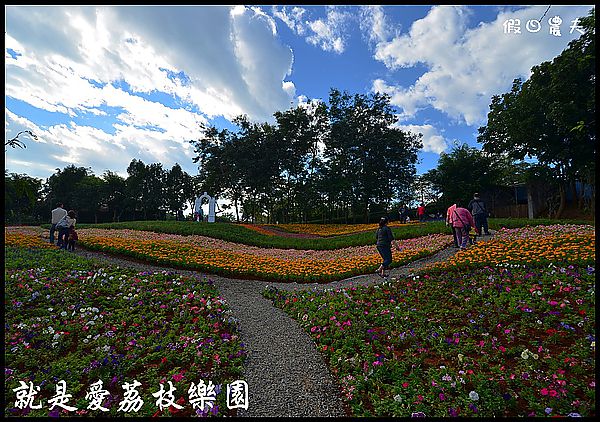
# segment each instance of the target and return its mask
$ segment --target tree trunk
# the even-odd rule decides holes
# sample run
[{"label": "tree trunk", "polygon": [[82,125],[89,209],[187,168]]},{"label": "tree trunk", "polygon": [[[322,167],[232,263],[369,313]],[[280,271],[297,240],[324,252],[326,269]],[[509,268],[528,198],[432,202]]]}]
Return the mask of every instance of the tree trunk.
[{"label": "tree trunk", "polygon": [[560,219],[565,208],[566,204],[566,193],[565,184],[564,182],[560,182],[559,184],[560,204],[555,216],[553,217],[556,219]]},{"label": "tree trunk", "polygon": [[570,182],[572,193],[572,202],[571,206],[573,206],[573,208],[576,204],[580,210],[581,208],[579,202],[579,196],[577,193],[576,185],[576,181],[575,180],[571,180]]}]

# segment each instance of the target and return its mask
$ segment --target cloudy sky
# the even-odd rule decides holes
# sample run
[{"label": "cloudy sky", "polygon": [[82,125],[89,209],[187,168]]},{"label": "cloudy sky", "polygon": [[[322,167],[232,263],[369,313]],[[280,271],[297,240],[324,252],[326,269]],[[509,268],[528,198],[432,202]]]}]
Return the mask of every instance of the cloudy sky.
[{"label": "cloudy sky", "polygon": [[190,174],[198,174],[189,140],[198,139],[200,122],[232,129],[230,121],[242,113],[257,121],[274,123],[273,113],[314,99],[327,102],[331,87],[353,94],[389,93],[399,116],[398,126],[425,136],[417,167],[419,175],[436,166],[440,152],[449,151],[455,141],[481,147],[476,141],[477,129],[485,124],[491,96],[509,91],[514,77],[529,78],[531,67],[559,55],[580,33],[573,20],[587,15],[592,6],[404,6],[161,6],[5,6],[5,135],[7,140],[28,129],[38,136],[36,140],[23,133],[19,138],[28,148],[5,148],[5,165],[9,173],[27,174],[44,180],[70,164],[86,167],[99,177],[108,169],[126,177],[126,168],[134,157],[147,164],[159,162],[168,170],[177,162]]}]

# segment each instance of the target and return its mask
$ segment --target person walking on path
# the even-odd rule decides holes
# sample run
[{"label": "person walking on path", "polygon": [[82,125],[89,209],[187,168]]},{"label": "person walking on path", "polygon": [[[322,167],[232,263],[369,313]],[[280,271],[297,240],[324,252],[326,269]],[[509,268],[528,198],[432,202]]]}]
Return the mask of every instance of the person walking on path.
[{"label": "person walking on path", "polygon": [[75,228],[76,220],[76,214],[74,210],[70,210],[67,214],[66,219],[66,223],[67,221],[66,227],[59,227],[58,242],[58,246],[62,249],[67,249],[68,243],[68,237],[70,228]]},{"label": "person walking on path", "polygon": [[382,217],[379,223],[379,227],[376,232],[376,246],[379,253],[383,260],[383,262],[377,270],[377,274],[381,277],[387,277],[386,270],[389,270],[389,266],[392,261],[392,254],[391,247],[393,242],[396,249],[400,252],[400,247],[394,238],[392,230],[388,226],[388,221],[387,217]]},{"label": "person walking on path", "polygon": [[56,208],[51,211],[51,223],[49,243],[54,244],[55,238],[54,234],[57,230],[56,225],[61,219],[67,215],[67,211],[63,207],[63,203],[58,203]]},{"label": "person walking on path", "polygon": [[452,225],[455,229],[458,243],[461,250],[465,250],[467,246],[469,239],[469,231],[475,224],[472,216],[468,209],[461,207],[458,203],[456,207],[452,212],[450,217],[450,221]]},{"label": "person walking on path", "polygon": [[422,202],[419,207],[417,209],[417,213],[419,222],[423,222],[425,219],[425,215],[426,209],[425,211],[425,206]]},{"label": "person walking on path", "polygon": [[480,199],[479,193],[474,193],[474,199],[469,202],[468,207],[469,211],[471,212],[474,219],[475,224],[474,226],[480,234],[482,231],[482,227],[485,235],[490,235],[489,231],[487,218],[488,214],[484,201]]},{"label": "person walking on path", "polygon": [[452,231],[454,243],[454,248],[459,248],[459,244],[457,238],[456,230],[454,226],[452,225],[451,220],[450,218],[456,208],[456,204],[452,204],[447,210],[446,219],[446,226],[450,226]]}]

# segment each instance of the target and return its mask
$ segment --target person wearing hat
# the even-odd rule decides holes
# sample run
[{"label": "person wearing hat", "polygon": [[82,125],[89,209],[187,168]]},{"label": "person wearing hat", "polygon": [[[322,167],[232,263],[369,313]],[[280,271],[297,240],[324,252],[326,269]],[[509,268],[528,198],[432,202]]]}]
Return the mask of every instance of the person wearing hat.
[{"label": "person wearing hat", "polygon": [[472,215],[475,223],[475,227],[479,233],[482,233],[482,227],[484,235],[490,235],[489,231],[487,218],[488,214],[484,201],[480,199],[479,193],[474,193],[474,199],[469,202],[468,208]]},{"label": "person wearing hat", "polygon": [[393,242],[396,249],[400,252],[400,248],[397,242],[394,238],[392,230],[388,226],[388,221],[387,217],[381,217],[379,223],[379,227],[376,232],[376,246],[379,253],[383,260],[383,261],[377,270],[378,275],[383,278],[388,277],[389,273],[387,275],[385,270],[389,270],[389,266],[392,261],[392,254],[391,247]]}]

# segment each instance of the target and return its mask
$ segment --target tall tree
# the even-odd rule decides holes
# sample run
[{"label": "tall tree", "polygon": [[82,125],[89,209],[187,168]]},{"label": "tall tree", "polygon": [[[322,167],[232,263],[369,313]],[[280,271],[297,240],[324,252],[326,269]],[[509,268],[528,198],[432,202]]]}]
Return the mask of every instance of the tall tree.
[{"label": "tall tree", "polygon": [[185,206],[186,198],[185,183],[190,181],[184,179],[184,173],[180,166],[177,162],[171,169],[166,172],[165,183],[165,204],[168,210],[175,214]]},{"label": "tall tree", "polygon": [[103,201],[104,180],[94,175],[87,175],[75,184],[74,191],[75,194],[72,202],[71,207],[76,210],[79,216],[83,216],[91,219],[92,215],[94,223],[98,223],[98,214],[99,208]]},{"label": "tall tree", "polygon": [[27,220],[31,221],[35,219],[34,213],[36,204],[42,187],[42,181],[24,174],[9,173],[5,169],[5,223],[14,223],[19,224]]},{"label": "tall tree", "polygon": [[568,47],[551,62],[544,62],[532,68],[532,75],[526,82],[516,79],[510,92],[492,98],[487,125],[479,128],[478,142],[483,143],[483,150],[492,153],[506,153],[512,158],[521,160],[527,157],[535,158],[539,164],[551,169],[559,183],[560,205],[555,217],[559,218],[565,206],[567,186],[574,186],[576,180],[584,180],[595,187],[594,172],[596,151],[595,132],[595,9],[586,17],[580,20],[585,33],[578,39],[570,42]]},{"label": "tall tree", "polygon": [[62,170],[58,168],[56,173],[50,176],[47,180],[45,189],[47,193],[46,199],[50,204],[54,205],[59,202],[63,202],[67,209],[74,208],[77,202],[77,184],[87,177],[91,173],[91,169],[83,167],[77,167],[73,165],[69,165]]},{"label": "tall tree", "polygon": [[106,171],[103,175],[104,184],[103,185],[102,195],[103,201],[108,207],[110,212],[112,212],[112,221],[116,222],[120,221],[121,216],[125,209],[127,201],[126,200],[126,179],[111,171]]},{"label": "tall tree", "polygon": [[145,164],[141,160],[133,159],[127,169],[128,176],[126,180],[126,194],[128,206],[132,211],[134,221],[136,218],[136,211],[144,212],[144,219],[146,218],[144,204],[145,181],[147,178],[147,169]]},{"label": "tall tree", "polygon": [[363,210],[364,221],[369,221],[369,210],[373,203],[379,203],[388,208],[393,198],[405,190],[416,173],[415,164],[417,160],[417,152],[422,147],[421,134],[411,134],[393,126],[398,121],[390,102],[390,95],[377,93],[368,96],[357,94],[353,96],[333,89],[330,92],[330,107],[329,112],[331,128],[331,135],[326,143],[325,154],[329,164],[330,175],[342,180],[343,194],[350,198],[357,210]]},{"label": "tall tree", "polygon": [[513,161],[490,155],[474,147],[469,147],[466,143],[460,144],[456,143],[449,153],[441,153],[437,167],[426,172],[421,178],[425,183],[429,183],[440,195],[439,203],[449,205],[459,202],[465,206],[472,198],[473,193],[477,192],[490,191],[502,184],[506,177],[507,166]]}]

